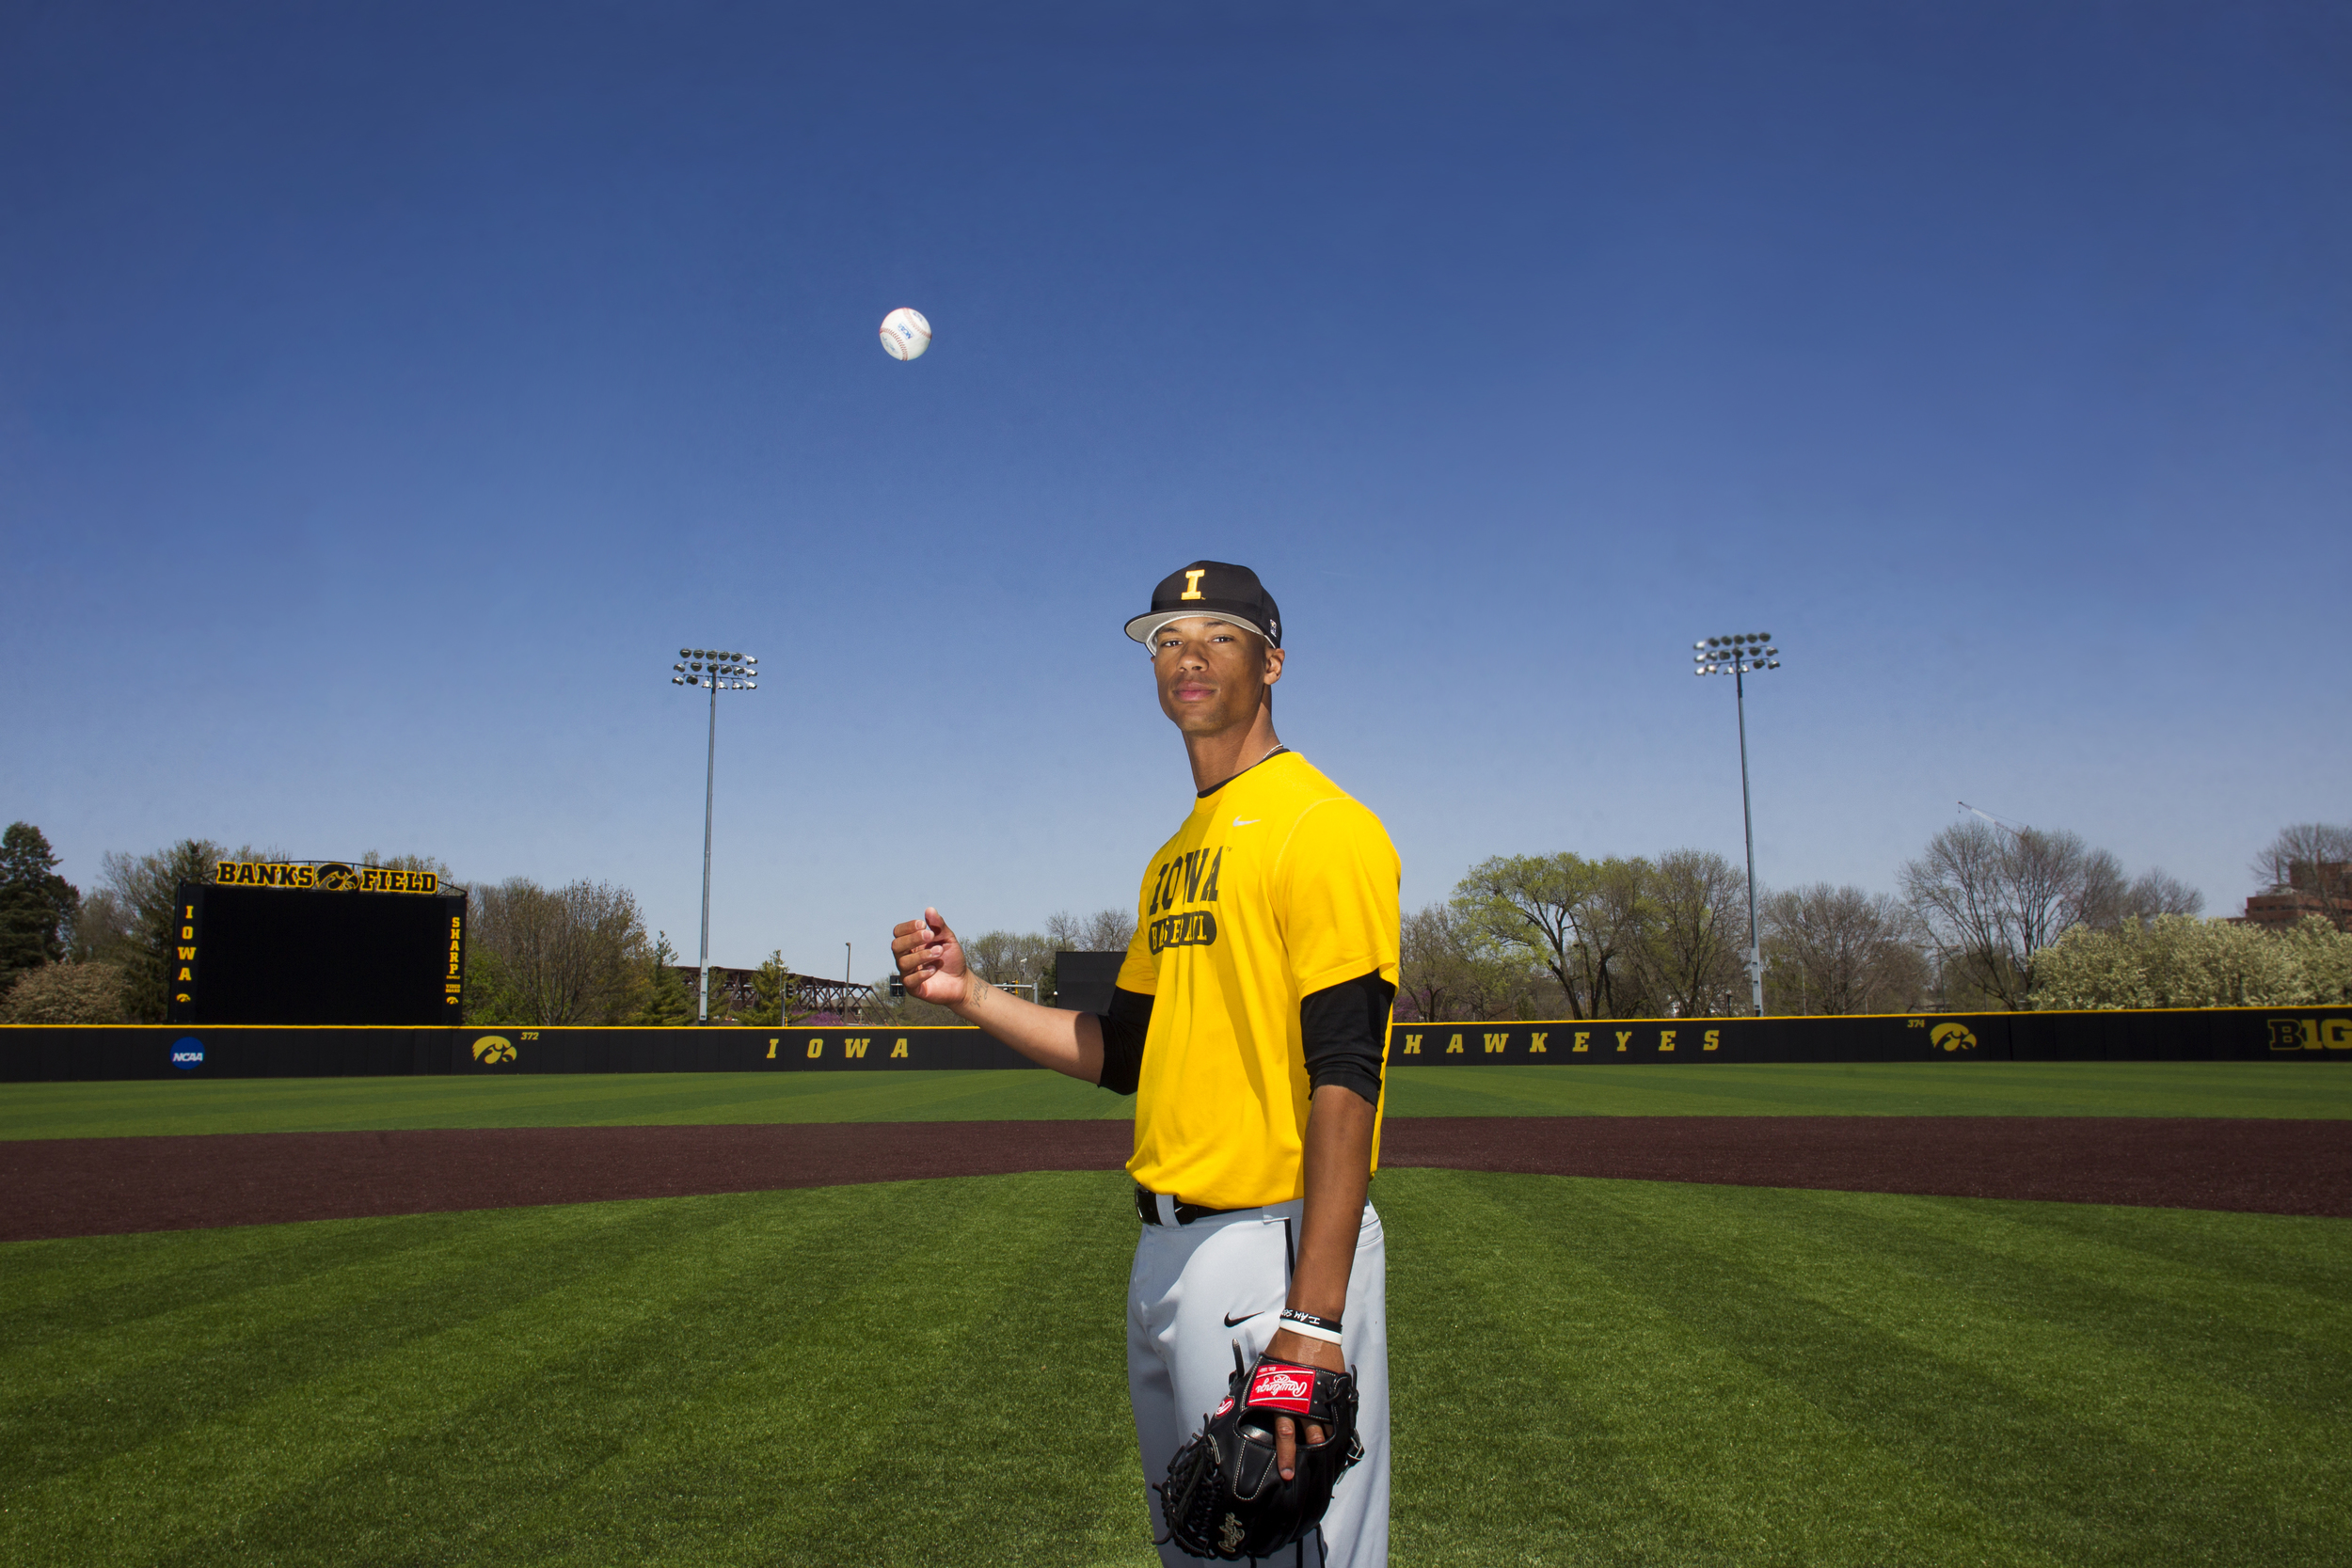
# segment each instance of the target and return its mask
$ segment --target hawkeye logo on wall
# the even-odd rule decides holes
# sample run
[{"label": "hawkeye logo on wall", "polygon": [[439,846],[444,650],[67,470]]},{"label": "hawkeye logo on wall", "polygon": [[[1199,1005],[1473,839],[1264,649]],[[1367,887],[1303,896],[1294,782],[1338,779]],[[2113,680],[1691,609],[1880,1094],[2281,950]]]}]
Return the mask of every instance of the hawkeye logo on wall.
[{"label": "hawkeye logo on wall", "polygon": [[518,1056],[516,1047],[504,1037],[491,1035],[480,1037],[472,1044],[472,1053],[475,1060],[486,1066],[516,1061]]},{"label": "hawkeye logo on wall", "polygon": [[1948,1053],[1975,1049],[1979,1040],[1970,1029],[1960,1023],[1947,1022],[1934,1026],[1930,1033],[1931,1047]]},{"label": "hawkeye logo on wall", "polygon": [[437,873],[351,865],[342,863],[246,863],[224,861],[215,863],[214,885],[264,886],[306,890],[434,894],[439,892]]}]

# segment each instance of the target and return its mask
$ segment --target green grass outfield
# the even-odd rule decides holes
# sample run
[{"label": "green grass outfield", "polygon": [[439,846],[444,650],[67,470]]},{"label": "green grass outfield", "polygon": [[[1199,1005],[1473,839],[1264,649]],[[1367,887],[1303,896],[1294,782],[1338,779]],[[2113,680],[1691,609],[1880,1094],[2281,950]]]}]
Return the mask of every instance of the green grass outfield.
[{"label": "green grass outfield", "polygon": [[[1091,1117],[1126,1118],[1134,1103],[1049,1071],[971,1071],[616,1074],[485,1077],[206,1080],[0,1085],[0,1138],[425,1128]],[[2352,1066],[2326,1061],[2203,1063],[1994,1063],[1406,1067],[1391,1071],[1390,1115],[2068,1115],[2352,1117]]]},{"label": "green grass outfield", "polygon": [[[1081,1172],[15,1243],[0,1248],[0,1560],[33,1564],[1149,1564],[1118,1326],[1134,1227],[1120,1176]],[[1397,1565],[1448,1565],[2339,1564],[2352,1560],[2352,1222],[2276,1216],[1405,1170],[1379,1179],[1391,1248]]]}]

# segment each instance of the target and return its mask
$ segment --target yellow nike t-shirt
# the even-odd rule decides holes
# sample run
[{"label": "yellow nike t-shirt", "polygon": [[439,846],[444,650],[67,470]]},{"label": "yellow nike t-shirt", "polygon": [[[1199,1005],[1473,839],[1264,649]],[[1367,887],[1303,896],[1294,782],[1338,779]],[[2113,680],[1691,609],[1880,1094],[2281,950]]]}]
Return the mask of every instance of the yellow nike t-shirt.
[{"label": "yellow nike t-shirt", "polygon": [[1375,971],[1392,986],[1398,982],[1400,861],[1378,818],[1295,753],[1284,752],[1251,768],[1199,801],[1183,827],[1154,854],[1139,892],[1137,929],[1119,974],[1118,987],[1154,998],[1137,1086],[1135,1151],[1126,1167],[1139,1184],[1188,1203],[1232,1210],[1303,1196],[1301,1159],[1311,1090],[1302,1050],[1300,1003],[1307,995]]}]

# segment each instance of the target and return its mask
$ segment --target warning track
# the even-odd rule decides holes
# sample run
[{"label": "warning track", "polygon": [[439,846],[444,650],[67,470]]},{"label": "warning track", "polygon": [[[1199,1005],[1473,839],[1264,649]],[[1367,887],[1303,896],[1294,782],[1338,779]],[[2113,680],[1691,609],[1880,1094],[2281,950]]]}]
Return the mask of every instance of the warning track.
[{"label": "warning track", "polygon": [[[1042,1171],[1119,1169],[1130,1150],[1127,1121],[1057,1120],[440,1130],[9,1141],[0,1144],[0,1242]],[[1384,1130],[1385,1164],[1597,1178],[2185,1208],[2352,1217],[2352,1125],[2341,1121],[2134,1117],[1400,1117]]]}]

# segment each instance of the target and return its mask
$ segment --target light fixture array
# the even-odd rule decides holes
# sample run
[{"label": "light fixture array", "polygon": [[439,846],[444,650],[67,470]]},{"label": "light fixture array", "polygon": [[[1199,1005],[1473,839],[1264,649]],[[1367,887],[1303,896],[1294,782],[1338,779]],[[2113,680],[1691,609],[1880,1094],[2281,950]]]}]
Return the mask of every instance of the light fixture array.
[{"label": "light fixture array", "polygon": [[1771,633],[1756,633],[1710,638],[1694,643],[1693,675],[1704,675],[1731,673],[1743,673],[1780,667],[1777,646],[1771,646]]},{"label": "light fixture array", "polygon": [[673,684],[723,689],[756,689],[757,657],[740,652],[683,648],[678,651],[680,662],[674,663]]}]

